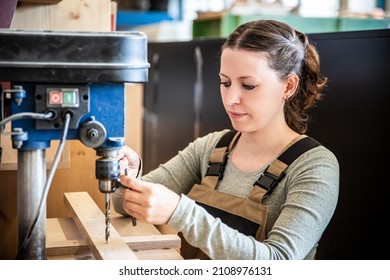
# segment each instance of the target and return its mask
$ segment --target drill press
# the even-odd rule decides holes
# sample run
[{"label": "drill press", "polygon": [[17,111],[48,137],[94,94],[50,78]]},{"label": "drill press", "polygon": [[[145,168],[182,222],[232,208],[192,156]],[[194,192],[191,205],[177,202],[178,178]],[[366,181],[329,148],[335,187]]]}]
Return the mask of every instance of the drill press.
[{"label": "drill press", "polygon": [[[0,81],[10,82],[11,87],[1,91],[1,130],[3,135],[10,134],[13,148],[18,150],[18,228],[19,250],[18,258],[27,259],[45,259],[46,208],[44,199],[52,173],[46,179],[46,169],[45,150],[49,147],[52,140],[80,140],[83,144],[96,150],[96,173],[99,189],[106,197],[106,226],[105,239],[109,240],[110,212],[110,194],[115,191],[120,173],[118,155],[120,148],[124,145],[125,129],[125,83],[140,83],[147,82],[149,64],[147,60],[147,37],[141,32],[67,32],[15,30],[0,30]],[[6,133],[3,126],[8,122],[12,123],[11,132]]]}]

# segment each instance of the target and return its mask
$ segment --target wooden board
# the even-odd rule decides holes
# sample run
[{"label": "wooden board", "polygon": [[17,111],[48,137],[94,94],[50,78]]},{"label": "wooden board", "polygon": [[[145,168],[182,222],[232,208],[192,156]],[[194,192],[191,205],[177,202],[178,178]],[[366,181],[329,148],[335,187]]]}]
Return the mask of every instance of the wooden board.
[{"label": "wooden board", "polygon": [[[97,209],[95,204],[88,194],[84,192],[78,193],[65,193],[66,204],[78,211],[73,211],[76,216],[86,216],[85,220],[79,217],[67,218],[55,218],[47,219],[47,225],[46,252],[48,259],[106,259],[101,252],[96,252],[96,250],[105,250],[112,245],[106,245],[97,249],[95,244],[91,244],[91,235],[90,231],[97,231],[95,234],[97,239],[104,240],[105,224],[105,218],[103,212]],[[131,250],[137,259],[151,260],[154,259],[161,259],[183,260],[183,258],[180,254],[181,238],[175,233],[162,234],[154,225],[145,222],[137,221],[137,225],[133,226],[129,217],[122,216],[114,211],[111,212],[111,240],[108,244],[112,243],[112,234],[114,230],[122,240]],[[91,226],[79,225],[82,220],[92,224]],[[119,255],[117,256],[110,256],[110,259],[122,259]],[[109,252],[115,254],[115,252]]]},{"label": "wooden board", "polygon": [[133,260],[138,258],[136,256],[128,246],[113,226],[110,227],[110,238],[109,242],[105,242],[105,216],[98,206],[94,202],[87,192],[76,192],[72,193],[65,193],[65,203],[71,210],[73,214],[73,218],[77,226],[95,258],[101,260],[113,260],[117,259],[126,260]]},{"label": "wooden board", "polygon": [[32,3],[20,3],[15,11],[10,29],[17,29],[58,30],[87,31],[112,31],[111,20],[111,7],[112,9],[111,0],[63,0],[56,4],[46,5],[45,4],[39,5]]},{"label": "wooden board", "polygon": [[[129,247],[139,259],[149,260],[152,259],[170,259],[179,260],[183,259],[179,252],[181,244],[180,237],[176,234],[166,234],[156,233],[156,229],[153,225],[138,221],[137,226],[134,228],[128,218],[124,217],[112,223],[118,229],[118,224],[121,229],[117,230]],[[72,218],[51,218],[47,220],[46,249],[46,255],[49,260],[58,259],[94,259],[94,257]],[[122,233],[125,234],[131,232],[132,236],[123,236]]]}]

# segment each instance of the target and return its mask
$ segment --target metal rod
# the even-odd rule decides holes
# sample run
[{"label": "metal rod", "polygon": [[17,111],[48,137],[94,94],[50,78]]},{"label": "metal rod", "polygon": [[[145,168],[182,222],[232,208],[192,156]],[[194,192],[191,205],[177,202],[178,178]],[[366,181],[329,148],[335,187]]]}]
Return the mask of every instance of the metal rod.
[{"label": "metal rod", "polygon": [[[18,149],[18,156],[17,198],[18,206],[18,240],[20,245],[23,242],[34,219],[41,199],[43,194],[46,178],[46,150],[32,150],[27,151]],[[35,225],[34,229],[29,237],[29,241],[23,253],[22,259],[42,260],[46,259],[46,206],[45,206]]]}]

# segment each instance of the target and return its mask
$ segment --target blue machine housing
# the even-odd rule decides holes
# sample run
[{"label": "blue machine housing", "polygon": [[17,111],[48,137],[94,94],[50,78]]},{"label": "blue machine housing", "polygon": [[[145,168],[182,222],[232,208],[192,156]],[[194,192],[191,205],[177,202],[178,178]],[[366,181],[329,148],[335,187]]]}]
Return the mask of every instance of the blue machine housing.
[{"label": "blue machine housing", "polygon": [[[88,90],[88,112],[80,116],[76,113],[74,113],[67,136],[67,140],[75,140],[79,139],[79,129],[80,125],[92,119],[101,123],[106,128],[106,139],[103,144],[98,147],[100,148],[113,147],[124,143],[125,131],[125,84],[90,84],[85,86]],[[43,129],[37,128],[37,123],[42,122],[50,123],[44,120],[39,121],[31,119],[20,119],[12,122],[12,128],[22,128],[27,134],[22,146],[18,149],[26,150],[45,149],[49,147],[51,140],[57,140],[61,139],[62,133],[63,121],[53,122],[52,129]],[[21,86],[26,92],[26,96],[20,105],[12,103],[11,108],[12,114],[30,112],[44,113],[44,111],[38,112],[36,110],[35,92],[36,84],[22,84],[18,83],[14,85]],[[59,119],[63,116],[57,116]],[[78,85],[73,86],[78,88]]]},{"label": "blue machine housing", "polygon": [[[80,139],[79,130],[80,126],[92,120],[102,124],[105,130],[105,140],[98,148],[114,148],[124,144],[125,128],[125,83],[142,83],[147,81],[149,64],[147,60],[147,37],[141,32],[132,31],[126,32],[68,32],[8,30],[0,30],[0,81],[11,82],[11,88],[21,88],[21,92],[13,92],[11,100],[1,106],[2,112],[9,112],[5,116],[28,112],[41,113],[54,112],[54,118],[49,121],[24,118],[12,121],[12,128],[21,128],[24,134],[12,136],[14,140],[24,141],[18,149],[27,150],[44,149],[50,147],[50,140],[57,140],[61,138],[63,126],[63,114],[71,111],[72,117],[67,136],[67,140]],[[47,87],[62,88],[75,88],[79,90],[80,94],[79,98],[80,106],[73,108],[57,108],[51,109],[45,107],[46,93],[43,89]],[[18,97],[22,102],[18,104],[12,101]],[[10,111],[5,109],[6,104],[10,107]]]}]

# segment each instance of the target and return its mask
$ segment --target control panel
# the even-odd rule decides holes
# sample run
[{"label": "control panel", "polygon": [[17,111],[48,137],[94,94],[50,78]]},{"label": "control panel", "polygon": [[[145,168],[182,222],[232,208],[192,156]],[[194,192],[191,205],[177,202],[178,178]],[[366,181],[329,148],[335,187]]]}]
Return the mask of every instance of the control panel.
[{"label": "control panel", "polygon": [[46,91],[46,106],[49,108],[75,108],[79,107],[79,92],[78,88],[47,88]]},{"label": "control panel", "polygon": [[90,103],[89,90],[88,86],[84,85],[70,85],[63,84],[59,85],[35,85],[35,112],[42,113],[52,112],[54,115],[52,121],[36,121],[36,129],[40,130],[63,129],[63,117],[65,113],[71,113],[72,117],[69,127],[71,129],[76,129],[78,128],[81,117],[89,112]]}]

